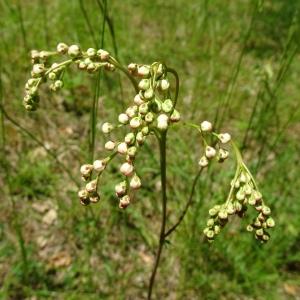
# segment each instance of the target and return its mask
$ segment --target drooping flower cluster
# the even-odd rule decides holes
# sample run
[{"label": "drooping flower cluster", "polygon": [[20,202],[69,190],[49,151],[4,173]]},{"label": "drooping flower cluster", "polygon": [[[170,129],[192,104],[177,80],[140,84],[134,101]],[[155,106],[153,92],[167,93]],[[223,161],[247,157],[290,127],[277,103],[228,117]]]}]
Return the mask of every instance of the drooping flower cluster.
[{"label": "drooping flower cluster", "polygon": [[[130,204],[131,198],[131,193],[141,187],[141,180],[137,174],[135,167],[135,160],[138,153],[148,137],[156,131],[165,131],[171,123],[180,121],[180,114],[175,108],[174,100],[172,102],[169,89],[170,85],[167,75],[167,69],[160,63],[154,63],[151,65],[144,65],[130,64],[128,67],[129,72],[135,77],[140,78],[138,86],[140,92],[133,98],[133,104],[118,116],[118,124],[116,125],[106,122],[102,126],[102,132],[109,135],[114,130],[118,128],[127,126],[129,130],[122,141],[108,140],[105,144],[105,149],[114,153],[112,155],[102,160],[97,160],[91,165],[86,165],[82,166],[81,173],[84,179],[88,181],[84,189],[79,192],[79,196],[81,203],[85,205],[94,202],[94,198],[99,198],[97,190],[100,176],[109,161],[117,155],[121,156],[124,160],[119,169],[124,179],[115,186],[115,193],[119,200],[119,208],[125,208]],[[96,178],[93,179],[91,175],[95,171]]]},{"label": "drooping flower cluster", "polygon": [[[226,201],[222,204],[213,206],[209,211],[209,218],[207,222],[207,226],[204,230],[204,234],[209,242],[212,242],[216,236],[220,233],[221,229],[226,225],[231,215],[236,215],[243,218],[249,206],[253,206],[258,213],[258,216],[254,219],[252,223],[247,226],[247,230],[255,233],[255,238],[259,240],[263,243],[268,241],[270,236],[266,230],[275,226],[275,222],[270,216],[271,210],[264,202],[253,177],[243,161],[239,151],[235,144],[231,141],[231,137],[229,133],[224,133],[218,134],[212,131],[213,127],[211,123],[207,121],[203,121],[200,126],[197,126],[203,138],[205,146],[205,155],[200,158],[199,165],[202,169],[207,166],[212,158],[217,157],[218,162],[222,162],[227,158],[229,154],[228,150],[222,148],[221,146],[230,142],[230,140],[235,151],[237,163],[237,169],[234,178],[231,183],[231,188]],[[204,134],[210,134],[218,139],[213,146],[208,146]]]},{"label": "drooping flower cluster", "polygon": [[[31,53],[32,64],[31,77],[27,82],[25,86],[25,95],[23,101],[26,110],[33,111],[37,109],[39,101],[38,89],[41,84],[47,81],[50,81],[49,89],[53,91],[59,91],[63,86],[63,78],[67,67],[73,63],[75,63],[79,70],[85,70],[90,73],[96,73],[101,67],[106,70],[113,71],[115,67],[109,53],[102,49],[97,50],[93,48],[90,48],[83,52],[78,45],[73,45],[69,46],[64,43],[58,43],[56,51],[42,51],[32,50]],[[67,60],[52,63],[51,59],[56,56],[67,58]]]}]

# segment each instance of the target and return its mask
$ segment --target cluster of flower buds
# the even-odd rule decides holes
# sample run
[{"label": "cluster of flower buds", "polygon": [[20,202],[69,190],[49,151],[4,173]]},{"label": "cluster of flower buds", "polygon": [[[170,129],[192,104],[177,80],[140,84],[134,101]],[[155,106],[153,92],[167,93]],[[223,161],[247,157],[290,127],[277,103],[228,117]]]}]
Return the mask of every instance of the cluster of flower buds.
[{"label": "cluster of flower buds", "polygon": [[[205,143],[205,153],[199,160],[199,165],[202,169],[203,168],[207,167],[209,163],[212,159],[217,159],[217,161],[221,163],[225,161],[228,157],[229,155],[229,151],[223,147],[223,146],[231,141],[231,137],[229,133],[222,133],[218,134],[214,132],[213,131],[213,125],[208,121],[204,121],[200,124],[199,129],[202,135],[203,139]],[[215,146],[208,145],[206,141],[205,136],[209,136],[207,135],[212,135],[217,137],[217,141]]]},{"label": "cluster of flower buds", "polygon": [[247,226],[247,230],[255,233],[255,237],[263,243],[268,241],[270,237],[266,229],[276,226],[274,220],[270,217],[271,209],[265,205],[261,194],[257,189],[256,185],[252,177],[247,168],[239,168],[235,177],[231,184],[231,189],[227,201],[223,204],[215,206],[209,210],[209,218],[207,222],[207,226],[204,230],[204,234],[208,241],[212,242],[216,236],[227,223],[230,215],[237,215],[243,218],[247,210],[248,206],[254,206],[259,215],[254,219],[252,223]]},{"label": "cluster of flower buds", "polygon": [[[139,91],[135,96],[132,104],[123,112],[118,115],[118,124],[114,124],[107,122],[103,123],[101,128],[103,133],[109,136],[109,139],[104,146],[107,151],[112,151],[110,158],[114,157],[118,155],[123,158],[119,170],[123,178],[115,187],[115,193],[119,201],[119,208],[126,208],[130,203],[133,192],[141,187],[142,183],[135,169],[135,163],[136,157],[149,135],[157,131],[165,131],[171,123],[180,121],[180,114],[175,108],[175,103],[171,99],[169,88],[170,84],[167,78],[167,69],[160,63],[154,63],[151,65],[145,65],[129,64],[128,69],[131,74],[140,78],[138,86]],[[92,202],[89,195],[88,185],[96,181],[98,184],[99,173],[97,173],[97,178],[89,182],[84,190],[86,192],[80,191],[79,196],[82,204],[86,204]],[[125,127],[129,129],[121,141],[116,141],[111,135],[112,132],[121,127]],[[95,164],[97,161],[92,165],[84,165],[82,170],[87,169],[85,176],[82,171],[83,178],[90,180],[93,170],[97,171]],[[102,173],[105,168],[97,170]],[[84,199],[81,195],[88,196]],[[97,184],[92,185],[97,187]]]},{"label": "cluster of flower buds", "polygon": [[[110,53],[102,49],[97,50],[93,48],[90,48],[83,52],[78,45],[73,45],[69,46],[64,43],[58,43],[56,51],[51,52],[32,50],[31,53],[32,65],[31,77],[27,82],[25,86],[25,95],[23,101],[26,110],[31,111],[36,110],[39,102],[38,89],[40,85],[48,80],[50,81],[49,89],[53,91],[57,91],[63,87],[63,78],[66,68],[73,63],[75,63],[79,70],[85,70],[90,73],[96,73],[101,67],[112,72],[115,68],[114,64],[110,62]],[[51,63],[50,59],[56,56],[62,56],[67,57],[67,60]]]}]

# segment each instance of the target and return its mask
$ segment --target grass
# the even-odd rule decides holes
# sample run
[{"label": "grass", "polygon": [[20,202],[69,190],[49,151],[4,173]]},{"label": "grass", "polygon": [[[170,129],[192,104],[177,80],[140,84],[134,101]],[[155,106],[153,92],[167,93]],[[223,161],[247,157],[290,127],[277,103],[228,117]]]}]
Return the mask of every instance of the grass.
[{"label": "grass", "polygon": [[[197,123],[205,119],[214,120],[219,106],[221,129],[232,132],[243,148],[246,161],[256,174],[260,188],[273,209],[277,226],[268,245],[260,246],[245,229],[246,220],[234,220],[212,246],[205,244],[202,237],[208,210],[212,203],[220,203],[230,188],[228,183],[234,172],[233,161],[221,166],[216,165],[202,174],[196,189],[196,196],[184,222],[169,239],[163,255],[154,294],[157,299],[296,299],[300,292],[300,260],[299,253],[300,231],[298,191],[300,185],[299,172],[299,73],[299,2],[289,0],[259,1],[256,9],[253,1],[162,1],[154,2],[126,0],[122,1],[107,1],[107,16],[113,24],[113,32],[107,21],[102,41],[107,49],[117,53],[120,61],[126,64],[134,61],[148,63],[161,59],[180,73],[181,85],[178,106],[184,119]],[[141,299],[145,298],[159,230],[160,210],[158,161],[159,155],[154,138],[148,150],[143,153],[138,162],[145,185],[132,206],[124,212],[119,210],[112,194],[113,186],[117,179],[116,165],[110,167],[110,175],[106,178],[101,202],[91,210],[81,207],[76,197],[79,167],[93,151],[96,158],[100,157],[104,138],[97,128],[101,122],[111,120],[134,95],[125,76],[116,74],[101,76],[101,89],[98,90],[97,79],[73,72],[69,73],[65,83],[66,87],[61,93],[51,95],[44,89],[39,112],[27,114],[22,106],[23,87],[29,73],[29,61],[27,49],[43,49],[54,48],[58,42],[79,43],[86,48],[101,40],[103,24],[104,1],[1,1],[0,20],[2,29],[0,54],[1,60],[1,102],[14,124],[2,112],[0,175],[1,204],[0,223],[0,299],[26,299],[34,296],[38,299]],[[189,130],[180,128],[169,133],[169,145],[167,149],[169,198],[168,227],[172,224],[184,208],[202,149],[196,134]],[[57,219],[49,225],[43,218],[51,209],[57,212]],[[90,122],[90,110],[95,100],[98,119]],[[89,140],[89,132],[94,132],[94,146]]]}]

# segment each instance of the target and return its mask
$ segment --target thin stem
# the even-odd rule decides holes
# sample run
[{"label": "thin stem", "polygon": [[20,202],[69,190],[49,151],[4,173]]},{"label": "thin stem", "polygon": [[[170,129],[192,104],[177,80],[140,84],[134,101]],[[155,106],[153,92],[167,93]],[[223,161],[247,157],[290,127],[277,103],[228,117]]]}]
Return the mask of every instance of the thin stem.
[{"label": "thin stem", "polygon": [[189,208],[192,203],[193,198],[195,191],[197,183],[203,170],[203,168],[200,168],[198,172],[194,178],[192,185],[192,187],[189,198],[183,211],[178,219],[178,220],[165,234],[165,238],[168,236],[180,225],[184,218]]},{"label": "thin stem", "polygon": [[177,102],[179,93],[179,89],[180,85],[179,76],[177,72],[173,68],[169,68],[168,66],[167,71],[168,72],[169,72],[173,74],[175,78],[176,84],[175,91],[174,108],[176,107]]},{"label": "thin stem", "polygon": [[160,169],[161,175],[162,197],[162,217],[160,235],[159,240],[159,244],[152,273],[150,279],[148,291],[148,295],[147,299],[150,300],[151,298],[156,275],[159,264],[162,251],[165,240],[166,215],[167,211],[167,205],[166,182],[166,148],[167,132],[162,132],[160,140],[159,138],[160,150]]}]

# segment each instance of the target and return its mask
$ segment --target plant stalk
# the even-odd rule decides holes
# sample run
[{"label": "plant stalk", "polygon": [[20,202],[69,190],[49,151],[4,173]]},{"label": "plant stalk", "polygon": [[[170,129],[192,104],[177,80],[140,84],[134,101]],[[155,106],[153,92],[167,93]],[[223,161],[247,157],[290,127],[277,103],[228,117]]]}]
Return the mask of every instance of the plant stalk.
[{"label": "plant stalk", "polygon": [[152,292],[154,284],[157,271],[160,261],[160,259],[163,247],[165,240],[166,218],[167,208],[167,204],[166,181],[166,147],[167,133],[166,131],[161,134],[160,140],[159,138],[160,152],[160,167],[161,177],[162,199],[162,217],[160,233],[158,249],[156,255],[155,261],[152,273],[150,279],[148,290],[148,295],[147,300],[151,300]]}]

